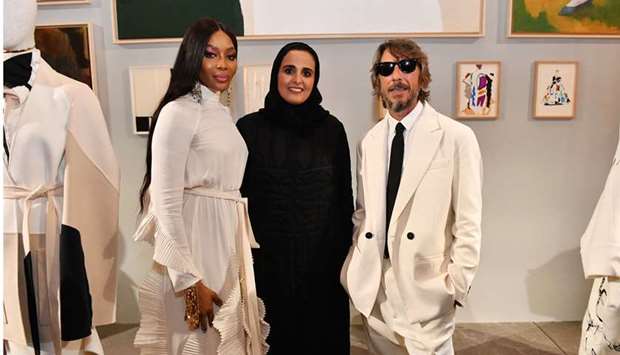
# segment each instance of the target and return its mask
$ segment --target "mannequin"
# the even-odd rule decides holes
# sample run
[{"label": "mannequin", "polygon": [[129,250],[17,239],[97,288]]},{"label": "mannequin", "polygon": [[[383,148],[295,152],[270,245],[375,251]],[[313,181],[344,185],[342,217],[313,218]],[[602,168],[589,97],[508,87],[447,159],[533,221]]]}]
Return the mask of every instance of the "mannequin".
[{"label": "mannequin", "polygon": [[4,198],[4,349],[7,354],[35,354],[104,353],[94,326],[115,322],[116,286],[116,265],[119,171],[98,100],[88,86],[55,72],[41,57],[34,45],[34,24],[36,16],[36,0],[4,0],[4,81],[5,119],[3,128]]},{"label": "mannequin", "polygon": [[593,286],[582,326],[581,343],[579,349],[579,355],[615,355],[620,354],[620,144],[619,144],[603,191],[595,209],[589,224],[581,240],[581,250],[582,262],[586,278],[593,279]]}]

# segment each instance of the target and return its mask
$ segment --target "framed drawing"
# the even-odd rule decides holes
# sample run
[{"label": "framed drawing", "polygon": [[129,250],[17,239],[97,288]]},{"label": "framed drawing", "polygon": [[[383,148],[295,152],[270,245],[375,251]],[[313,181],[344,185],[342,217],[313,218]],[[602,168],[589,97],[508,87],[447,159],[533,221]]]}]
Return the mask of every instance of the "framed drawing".
[{"label": "framed drawing", "polygon": [[264,107],[264,101],[269,89],[270,84],[271,66],[269,65],[251,65],[243,67],[243,72],[244,107],[244,114],[255,112]]},{"label": "framed drawing", "polygon": [[565,37],[576,38],[580,37],[589,38],[620,38],[620,1],[614,0],[511,0],[509,6],[508,37]]},{"label": "framed drawing", "polygon": [[[171,67],[167,65],[160,65],[158,66],[138,66],[129,68],[129,72],[131,99],[131,118],[134,134],[143,135],[148,135],[150,128],[151,119],[161,100],[165,94],[169,84],[171,75]],[[232,89],[230,86],[229,89],[221,93],[220,100],[223,104],[229,107],[233,107],[233,102]]]},{"label": "framed drawing", "polygon": [[[480,37],[484,35],[485,0],[391,0],[387,6],[384,1],[334,0],[314,0],[293,17],[290,12],[291,1],[287,0],[251,0],[207,1],[177,0],[173,9],[169,0],[112,0],[114,43],[179,42],[187,27],[198,18],[207,16],[220,20],[239,36],[241,40],[307,38],[358,38],[406,36],[429,37]],[[387,10],[390,16],[382,16],[377,14],[386,14]]]},{"label": "framed drawing", "polygon": [[500,73],[500,62],[496,61],[463,61],[457,62],[456,95],[456,119],[496,119],[499,115],[500,91],[499,93]]},{"label": "framed drawing", "polygon": [[375,95],[377,96],[373,96],[374,108],[373,112],[375,120],[378,121],[384,119],[388,111],[386,107],[383,105],[383,101],[379,95]]},{"label": "framed drawing", "polygon": [[169,84],[171,73],[171,66],[144,66],[142,67],[130,67],[129,72],[131,97],[132,119],[132,123],[134,130],[134,134],[148,135],[149,131],[151,118],[164,95]]},{"label": "framed drawing", "polygon": [[569,119],[574,118],[575,114],[578,67],[578,63],[573,61],[540,61],[535,63],[534,76],[533,117],[540,119]]},{"label": "framed drawing", "polygon": [[35,28],[35,40],[36,46],[40,51],[43,58],[53,69],[69,77],[82,82],[91,87],[96,95],[97,91],[96,67],[93,44],[91,25],[88,23],[53,24],[37,25]]},{"label": "framed drawing", "polygon": [[37,4],[45,6],[46,5],[65,5],[82,4],[86,4],[90,3],[90,0],[37,0]]}]

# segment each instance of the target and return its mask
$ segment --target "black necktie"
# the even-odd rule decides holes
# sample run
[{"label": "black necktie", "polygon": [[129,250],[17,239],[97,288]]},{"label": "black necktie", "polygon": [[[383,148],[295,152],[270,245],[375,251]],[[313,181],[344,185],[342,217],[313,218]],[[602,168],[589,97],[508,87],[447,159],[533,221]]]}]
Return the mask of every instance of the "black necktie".
[{"label": "black necktie", "polygon": [[397,123],[395,131],[395,135],[392,141],[386,193],[386,234],[384,252],[384,257],[389,259],[388,244],[388,237],[387,232],[389,228],[389,225],[401,178],[404,153],[404,138],[403,133],[405,129],[404,125],[401,123]]},{"label": "black necktie", "polygon": [[4,75],[4,86],[11,88],[18,86],[26,86],[30,91],[31,87],[28,83],[30,79],[32,70],[31,64],[32,58],[32,53],[30,52],[24,54],[18,55],[4,61],[3,65]]}]

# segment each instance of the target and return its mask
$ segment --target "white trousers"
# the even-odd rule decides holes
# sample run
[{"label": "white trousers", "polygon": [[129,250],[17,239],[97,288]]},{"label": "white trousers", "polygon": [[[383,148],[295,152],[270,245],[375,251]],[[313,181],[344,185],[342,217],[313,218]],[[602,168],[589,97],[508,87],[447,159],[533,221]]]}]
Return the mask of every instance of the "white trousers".
[{"label": "white trousers", "polygon": [[395,336],[399,343],[397,344],[387,338],[373,329],[365,319],[364,323],[368,340],[367,343],[369,350],[373,355],[454,355],[453,343],[451,337],[438,347],[434,349],[420,348],[421,344],[413,339],[407,339],[395,333]]},{"label": "white trousers", "polygon": [[613,279],[605,277],[595,278],[593,285],[584,319],[583,318],[581,340],[579,350],[579,355],[620,355],[620,278]]},{"label": "white trousers", "polygon": [[382,280],[372,312],[367,319],[363,319],[367,334],[369,350],[376,355],[454,355],[452,340],[452,335],[454,331],[454,312],[449,312],[439,317],[420,324],[410,324],[406,316],[406,305],[400,294],[390,261],[386,259],[383,262],[383,269]]}]

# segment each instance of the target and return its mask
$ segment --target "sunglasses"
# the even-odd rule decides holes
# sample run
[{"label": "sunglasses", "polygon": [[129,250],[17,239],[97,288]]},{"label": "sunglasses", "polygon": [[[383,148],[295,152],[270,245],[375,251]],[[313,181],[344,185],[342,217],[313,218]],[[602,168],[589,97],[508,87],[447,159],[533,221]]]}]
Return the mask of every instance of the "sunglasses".
[{"label": "sunglasses", "polygon": [[375,65],[375,73],[382,76],[388,76],[392,74],[396,66],[398,66],[401,72],[406,73],[411,73],[415,70],[419,63],[417,59],[404,59],[397,62],[380,62]]}]

